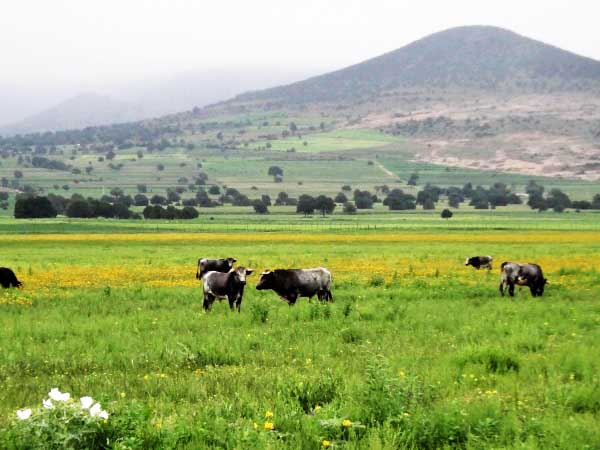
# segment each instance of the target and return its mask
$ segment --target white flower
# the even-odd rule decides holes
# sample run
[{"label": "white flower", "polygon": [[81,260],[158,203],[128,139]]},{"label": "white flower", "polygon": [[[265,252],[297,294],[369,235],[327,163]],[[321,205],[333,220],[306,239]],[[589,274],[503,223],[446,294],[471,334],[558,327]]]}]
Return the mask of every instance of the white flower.
[{"label": "white flower", "polygon": [[43,407],[47,409],[52,409],[54,406],[51,400],[49,399],[45,399],[47,400],[43,400]]},{"label": "white flower", "polygon": [[25,409],[21,410],[17,410],[17,416],[20,420],[24,420],[28,419],[31,415],[32,414],[32,410],[30,409]]},{"label": "white flower", "polygon": [[89,410],[90,414],[92,417],[96,417],[99,416],[102,411],[101,406],[99,403],[95,403]]},{"label": "white flower", "polygon": [[92,397],[86,396],[80,398],[81,404],[82,409],[89,409],[92,405],[94,401]]},{"label": "white flower", "polygon": [[89,410],[91,418],[92,417],[99,417],[106,420],[109,416],[107,412],[101,409],[101,405],[99,403],[95,403]]},{"label": "white flower", "polygon": [[48,394],[51,399],[57,401],[66,401],[70,399],[70,394],[68,393],[61,393],[58,388],[53,388]]}]

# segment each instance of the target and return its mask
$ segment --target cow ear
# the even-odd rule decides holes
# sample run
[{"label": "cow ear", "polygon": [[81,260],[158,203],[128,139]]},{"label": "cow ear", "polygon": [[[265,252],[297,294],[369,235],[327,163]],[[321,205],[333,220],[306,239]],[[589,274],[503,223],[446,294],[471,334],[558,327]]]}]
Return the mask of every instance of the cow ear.
[{"label": "cow ear", "polygon": [[249,275],[253,273],[254,271],[254,269],[248,268],[246,270],[246,275]]},{"label": "cow ear", "polygon": [[261,275],[266,275],[272,272],[270,270],[266,270],[262,272]]}]

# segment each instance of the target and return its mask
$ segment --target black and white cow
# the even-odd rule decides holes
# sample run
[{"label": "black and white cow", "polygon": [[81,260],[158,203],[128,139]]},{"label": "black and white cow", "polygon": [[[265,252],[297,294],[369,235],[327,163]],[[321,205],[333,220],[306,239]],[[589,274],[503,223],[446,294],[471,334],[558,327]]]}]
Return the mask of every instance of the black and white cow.
[{"label": "black and white cow", "polygon": [[211,271],[215,271],[225,273],[229,272],[233,267],[233,265],[236,261],[236,259],[230,257],[230,258],[219,259],[215,259],[201,258],[198,261],[196,277],[198,279],[202,279],[204,273]]},{"label": "black and white cow", "polygon": [[17,279],[15,274],[11,268],[0,267],[0,284],[3,288],[16,287],[21,287],[23,283]]},{"label": "black and white cow", "polygon": [[310,299],[316,295],[320,301],[329,301],[333,302],[331,291],[332,278],[331,274],[327,269],[320,267],[321,268],[303,269],[277,269],[272,271],[268,270],[262,273],[256,288],[258,290],[273,290],[284,300],[290,305],[295,304],[298,297],[307,297]]},{"label": "black and white cow", "polygon": [[485,268],[491,271],[492,267],[492,263],[493,259],[492,256],[474,256],[467,258],[465,262],[465,267],[470,265],[476,269]]},{"label": "black and white cow", "polygon": [[501,280],[499,288],[501,295],[504,295],[504,291],[508,287],[509,296],[514,296],[514,285],[529,286],[532,296],[542,296],[544,292],[544,288],[547,283],[540,266],[534,263],[522,264],[511,262],[503,262],[501,266]]},{"label": "black and white cow", "polygon": [[226,273],[215,271],[209,271],[203,274],[203,284],[204,296],[203,307],[205,311],[209,311],[216,298],[223,299],[227,298],[232,312],[235,308],[239,313],[246,282],[246,277],[253,273],[253,269],[238,267]]}]

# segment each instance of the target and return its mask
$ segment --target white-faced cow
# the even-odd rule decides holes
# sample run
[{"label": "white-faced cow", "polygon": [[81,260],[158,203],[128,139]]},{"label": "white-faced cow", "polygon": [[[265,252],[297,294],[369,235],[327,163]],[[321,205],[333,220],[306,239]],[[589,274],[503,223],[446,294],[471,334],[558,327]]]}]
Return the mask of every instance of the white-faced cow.
[{"label": "white-faced cow", "polygon": [[465,267],[470,265],[476,269],[485,268],[491,271],[492,267],[492,263],[493,259],[492,256],[474,256],[467,258],[465,262]]},{"label": "white-faced cow", "polygon": [[316,295],[320,301],[329,301],[333,302],[331,291],[332,278],[331,274],[327,269],[320,267],[321,268],[303,269],[278,269],[272,271],[268,270],[262,273],[256,288],[258,290],[274,290],[283,300],[287,301],[290,306],[296,303],[298,297],[307,297],[310,299]]},{"label": "white-faced cow", "polygon": [[0,267],[0,284],[3,288],[18,287],[22,287],[22,282],[18,280],[14,272],[10,268]]},{"label": "white-faced cow", "polygon": [[196,277],[198,279],[202,279],[204,274],[210,271],[215,271],[225,273],[229,272],[233,267],[233,265],[236,261],[236,259],[229,257],[231,258],[220,259],[216,259],[200,258],[198,261]]},{"label": "white-faced cow", "polygon": [[542,296],[544,292],[544,288],[547,283],[540,266],[534,263],[522,264],[511,262],[503,262],[501,266],[501,282],[499,288],[501,295],[504,295],[504,291],[508,287],[509,296],[514,296],[514,285],[529,286],[532,296]]},{"label": "white-faced cow", "polygon": [[204,273],[203,278],[203,283],[204,297],[203,306],[205,311],[209,311],[216,298],[223,299],[228,299],[229,305],[232,311],[236,308],[239,313],[240,311],[242,299],[246,282],[246,277],[253,273],[253,269],[238,267],[226,273],[211,271]]}]

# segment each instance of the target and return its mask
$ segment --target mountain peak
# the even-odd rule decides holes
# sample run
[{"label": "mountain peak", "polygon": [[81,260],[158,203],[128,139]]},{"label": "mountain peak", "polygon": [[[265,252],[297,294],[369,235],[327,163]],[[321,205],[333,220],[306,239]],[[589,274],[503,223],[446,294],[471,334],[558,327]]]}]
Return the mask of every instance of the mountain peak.
[{"label": "mountain peak", "polygon": [[600,88],[600,62],[586,58],[498,27],[477,25],[456,27],[435,33],[396,50],[343,69],[293,84],[238,96],[242,100],[279,100],[294,103],[318,102],[322,101],[343,102],[371,99],[385,92],[419,88],[453,90],[480,90],[520,92],[579,91]]}]

